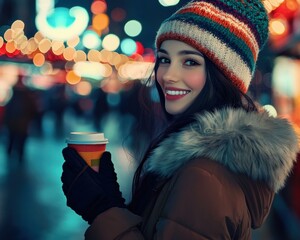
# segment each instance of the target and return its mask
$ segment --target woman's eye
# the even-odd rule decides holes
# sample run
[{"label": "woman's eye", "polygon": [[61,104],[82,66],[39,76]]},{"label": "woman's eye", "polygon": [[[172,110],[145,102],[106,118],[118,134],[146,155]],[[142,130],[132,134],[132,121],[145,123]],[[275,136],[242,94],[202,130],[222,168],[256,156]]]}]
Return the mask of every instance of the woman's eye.
[{"label": "woman's eye", "polygon": [[184,62],[184,65],[190,66],[194,66],[201,65],[199,63],[193,60],[189,60],[191,59],[187,60]]},{"label": "woman's eye", "polygon": [[158,59],[159,63],[163,64],[171,62],[168,60],[170,59],[168,59],[164,57],[159,57]]}]

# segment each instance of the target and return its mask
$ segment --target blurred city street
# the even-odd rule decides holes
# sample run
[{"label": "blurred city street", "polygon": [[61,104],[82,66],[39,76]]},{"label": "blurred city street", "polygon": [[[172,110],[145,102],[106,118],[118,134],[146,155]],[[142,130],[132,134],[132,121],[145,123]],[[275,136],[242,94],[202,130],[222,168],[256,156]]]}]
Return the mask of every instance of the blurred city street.
[{"label": "blurred city street", "polygon": [[[62,166],[63,160],[61,152],[66,145],[64,134],[59,137],[55,135],[55,129],[52,116],[46,116],[43,122],[43,132],[42,136],[30,136],[28,140],[24,159],[22,163],[15,159],[7,158],[5,148],[5,134],[1,133],[0,157],[0,240],[54,240],[63,239],[78,240],[83,239],[83,235],[87,225],[84,220],[67,207],[65,198],[62,191],[60,178],[62,170]],[[118,131],[113,127],[107,125],[105,133],[110,142],[107,147],[107,151],[111,151],[123,195],[127,200],[130,196],[130,183],[134,166],[118,140]],[[68,120],[68,129],[65,130],[66,136],[69,130],[88,131],[94,131],[91,123],[78,119],[73,119],[73,121]],[[108,119],[109,125],[117,125],[114,119]]]}]

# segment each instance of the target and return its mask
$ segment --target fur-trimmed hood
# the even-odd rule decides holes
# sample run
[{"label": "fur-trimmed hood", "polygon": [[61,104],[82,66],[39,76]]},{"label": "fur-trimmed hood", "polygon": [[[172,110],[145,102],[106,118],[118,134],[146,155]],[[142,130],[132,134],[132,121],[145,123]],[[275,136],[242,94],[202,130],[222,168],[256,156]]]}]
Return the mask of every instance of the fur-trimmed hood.
[{"label": "fur-trimmed hood", "polygon": [[196,115],[196,122],[186,127],[179,132],[174,133],[169,137],[161,142],[159,146],[151,153],[144,170],[154,172],[164,177],[170,177],[181,167],[192,159],[199,157],[205,157],[218,162],[235,172],[245,174],[255,180],[260,180],[264,181],[276,192],[282,188],[296,160],[296,156],[299,149],[297,136],[291,124],[285,119],[271,117],[266,113],[246,112],[241,109],[226,108],[215,112]]}]

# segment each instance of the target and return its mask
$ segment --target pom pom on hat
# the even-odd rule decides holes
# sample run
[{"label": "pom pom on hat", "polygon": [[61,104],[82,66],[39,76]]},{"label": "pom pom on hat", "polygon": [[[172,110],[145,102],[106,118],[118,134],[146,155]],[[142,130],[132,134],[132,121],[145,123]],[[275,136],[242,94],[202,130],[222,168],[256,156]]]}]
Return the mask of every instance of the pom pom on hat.
[{"label": "pom pom on hat", "polygon": [[156,40],[156,48],[160,47],[163,41],[168,40],[180,40],[190,45],[207,56],[221,71],[227,77],[243,92],[247,92],[254,73],[259,52],[268,40],[268,26],[269,22],[268,15],[264,6],[260,0],[194,0],[181,8],[162,23],[157,33]]}]

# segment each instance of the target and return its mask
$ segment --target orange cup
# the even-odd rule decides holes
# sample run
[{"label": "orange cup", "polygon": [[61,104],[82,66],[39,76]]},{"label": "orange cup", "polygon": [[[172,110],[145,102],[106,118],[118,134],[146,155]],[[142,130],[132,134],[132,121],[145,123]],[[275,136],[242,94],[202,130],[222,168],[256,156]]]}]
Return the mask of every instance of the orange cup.
[{"label": "orange cup", "polygon": [[106,145],[109,141],[105,138],[103,133],[89,132],[71,132],[68,137],[66,141],[69,147],[71,147],[75,149],[91,168],[98,172],[99,170],[99,163],[100,158],[105,150],[106,150]]}]

